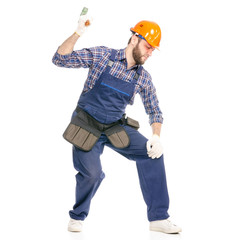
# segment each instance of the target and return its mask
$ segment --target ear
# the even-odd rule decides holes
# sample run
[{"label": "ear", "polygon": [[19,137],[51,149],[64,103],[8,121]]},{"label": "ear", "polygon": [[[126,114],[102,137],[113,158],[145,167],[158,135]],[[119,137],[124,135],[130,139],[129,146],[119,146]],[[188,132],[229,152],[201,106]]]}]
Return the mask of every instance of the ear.
[{"label": "ear", "polygon": [[131,39],[131,43],[134,47],[138,42],[138,37],[135,35],[133,35]]}]

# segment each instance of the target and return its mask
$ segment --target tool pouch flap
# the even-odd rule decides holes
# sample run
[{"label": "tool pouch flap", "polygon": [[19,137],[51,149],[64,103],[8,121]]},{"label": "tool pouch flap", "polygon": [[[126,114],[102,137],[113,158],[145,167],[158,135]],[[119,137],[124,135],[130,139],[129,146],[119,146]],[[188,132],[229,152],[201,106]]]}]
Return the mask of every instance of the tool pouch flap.
[{"label": "tool pouch flap", "polygon": [[126,124],[134,128],[134,129],[138,130],[140,126],[138,121],[135,120],[129,117],[127,117],[126,120]]},{"label": "tool pouch flap", "polygon": [[129,146],[130,142],[129,136],[128,135],[124,128],[120,125],[119,124],[117,125],[113,125],[115,126],[111,127],[104,131],[104,132],[110,141],[113,146],[117,148],[124,148],[128,146]]},{"label": "tool pouch flap", "polygon": [[71,143],[75,146],[79,148],[84,151],[90,151],[98,140],[101,135],[101,131],[98,130],[90,126],[80,119],[78,115],[73,118],[71,122],[66,129],[63,135],[64,139]]}]

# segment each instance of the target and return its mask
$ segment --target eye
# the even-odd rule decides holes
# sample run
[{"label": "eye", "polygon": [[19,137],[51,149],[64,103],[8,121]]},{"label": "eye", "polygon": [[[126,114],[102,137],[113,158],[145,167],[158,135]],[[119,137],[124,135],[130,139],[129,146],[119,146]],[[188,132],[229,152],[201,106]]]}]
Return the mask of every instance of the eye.
[{"label": "eye", "polygon": [[156,49],[154,48],[153,47],[148,45],[147,48],[149,50],[155,51],[154,50]]}]

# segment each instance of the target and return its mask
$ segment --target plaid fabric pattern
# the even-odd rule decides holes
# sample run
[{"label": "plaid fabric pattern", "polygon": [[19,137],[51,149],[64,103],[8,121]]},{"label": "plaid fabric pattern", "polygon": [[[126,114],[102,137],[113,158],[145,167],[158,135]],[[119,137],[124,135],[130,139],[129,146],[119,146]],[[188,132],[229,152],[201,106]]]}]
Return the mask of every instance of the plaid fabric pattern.
[{"label": "plaid fabric pattern", "polygon": [[[88,91],[93,88],[94,84],[106,67],[111,53],[111,49],[106,47],[95,47],[91,48],[86,48],[79,50],[74,51],[70,54],[66,55],[61,55],[56,52],[53,57],[52,62],[56,65],[60,67],[73,68],[89,68],[89,71],[87,79],[85,82],[83,90],[84,92]],[[146,113],[149,115],[149,121],[150,125],[154,122],[163,122],[162,113],[159,107],[159,104],[156,93],[156,90],[152,82],[150,74],[144,69],[139,77],[133,96],[130,102],[131,106],[133,104],[135,95],[139,93],[145,108]],[[134,66],[127,70],[127,64],[125,52],[125,49],[121,49],[117,51],[116,59],[111,69],[110,74],[124,81],[131,82],[139,66]]]}]

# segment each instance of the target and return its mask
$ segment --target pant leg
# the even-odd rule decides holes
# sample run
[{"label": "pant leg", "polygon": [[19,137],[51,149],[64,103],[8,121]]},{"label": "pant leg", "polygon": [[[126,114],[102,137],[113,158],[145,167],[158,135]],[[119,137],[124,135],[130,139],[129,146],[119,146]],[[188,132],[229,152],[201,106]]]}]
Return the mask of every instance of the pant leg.
[{"label": "pant leg", "polygon": [[76,175],[76,202],[74,206],[73,205],[73,210],[69,211],[70,217],[77,220],[84,220],[88,215],[90,207],[91,200],[96,192],[101,183],[105,176],[102,170],[100,159],[100,155],[102,154],[104,145],[104,141],[106,140],[106,136],[101,136],[100,138],[91,151],[87,152],[81,150],[73,146],[73,161],[75,169],[79,172]]},{"label": "pant leg", "polygon": [[136,164],[139,178],[140,186],[142,191],[143,197],[147,206],[148,221],[167,219],[169,217],[168,213],[169,203],[169,199],[165,172],[164,159],[163,154],[160,158],[154,159],[149,158],[147,154],[146,144],[147,140],[144,136],[134,129],[128,126],[125,126],[125,130],[126,130],[130,138],[130,144],[127,148],[121,149],[117,149],[108,142],[106,145],[129,159],[136,161]]}]

